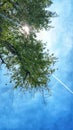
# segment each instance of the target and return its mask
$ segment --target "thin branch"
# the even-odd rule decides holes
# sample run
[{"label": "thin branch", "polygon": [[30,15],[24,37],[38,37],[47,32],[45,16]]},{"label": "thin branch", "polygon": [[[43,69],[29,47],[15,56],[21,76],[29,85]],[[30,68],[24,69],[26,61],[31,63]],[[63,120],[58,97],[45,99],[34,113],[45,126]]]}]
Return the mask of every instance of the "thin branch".
[{"label": "thin branch", "polygon": [[6,65],[6,66],[9,70],[9,66],[8,65],[3,58],[1,54],[0,53],[0,58],[2,62],[1,63]]},{"label": "thin branch", "polygon": [[6,64],[4,60],[1,55],[0,53],[0,58],[2,62],[2,64]]}]

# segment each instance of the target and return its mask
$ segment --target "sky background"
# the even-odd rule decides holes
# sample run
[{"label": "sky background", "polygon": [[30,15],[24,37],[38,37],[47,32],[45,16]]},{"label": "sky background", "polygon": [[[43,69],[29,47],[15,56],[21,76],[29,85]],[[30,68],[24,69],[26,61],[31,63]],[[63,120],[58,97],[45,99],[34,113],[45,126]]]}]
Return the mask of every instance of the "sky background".
[{"label": "sky background", "polygon": [[[36,93],[33,97],[33,94],[29,96],[27,92],[25,95],[22,91],[18,90],[12,91],[14,90],[10,88],[13,86],[9,83],[6,87],[5,85],[9,80],[8,75],[6,76],[2,75],[6,72],[6,70],[2,68],[4,67],[0,68],[0,130],[73,130],[73,94],[71,93],[52,76],[49,85],[51,89],[51,96],[49,95],[50,96],[45,95],[46,105],[43,101],[43,100],[42,96],[38,93]],[[73,0],[53,0],[53,4],[50,9],[54,11],[56,11],[59,16],[58,17],[53,19],[52,25],[55,27],[51,29],[51,30],[47,32],[43,30],[39,35],[38,38],[43,40],[43,41],[47,42],[47,48],[50,49],[50,52],[54,52],[57,57],[59,57],[58,61],[55,66],[59,68],[58,69],[55,73],[54,75],[58,77],[65,85],[73,91],[73,68],[72,70],[73,62]]]}]

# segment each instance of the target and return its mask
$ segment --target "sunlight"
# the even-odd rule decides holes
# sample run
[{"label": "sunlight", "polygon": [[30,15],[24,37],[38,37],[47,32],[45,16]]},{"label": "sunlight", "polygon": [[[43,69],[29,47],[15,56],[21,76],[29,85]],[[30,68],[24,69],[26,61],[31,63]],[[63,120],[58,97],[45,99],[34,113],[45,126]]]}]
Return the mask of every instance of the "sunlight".
[{"label": "sunlight", "polygon": [[25,36],[29,35],[30,31],[30,29],[28,25],[23,25],[21,29],[20,27],[19,30],[21,33],[27,35]]}]

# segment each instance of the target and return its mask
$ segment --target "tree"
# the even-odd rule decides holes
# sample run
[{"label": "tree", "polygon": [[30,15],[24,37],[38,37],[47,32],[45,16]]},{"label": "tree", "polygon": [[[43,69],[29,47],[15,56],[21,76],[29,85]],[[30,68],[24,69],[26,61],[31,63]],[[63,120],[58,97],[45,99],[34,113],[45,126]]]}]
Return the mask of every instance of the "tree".
[{"label": "tree", "polygon": [[[1,64],[5,64],[8,69],[10,69],[11,73],[11,81],[14,81],[16,87],[33,88],[39,88],[46,87],[49,80],[50,80],[50,76],[54,70],[52,66],[55,63],[56,59],[53,54],[49,54],[49,52],[47,51],[45,51],[45,44],[41,42],[43,41],[37,40],[36,32],[37,32],[41,29],[45,28],[45,29],[49,28],[50,20],[51,18],[55,16],[55,13],[53,13],[46,8],[52,4],[51,0],[27,0],[1,0],[0,5],[0,23],[1,27],[0,28],[0,58]],[[28,28],[29,33],[27,35],[27,32],[23,27],[27,26]]]}]

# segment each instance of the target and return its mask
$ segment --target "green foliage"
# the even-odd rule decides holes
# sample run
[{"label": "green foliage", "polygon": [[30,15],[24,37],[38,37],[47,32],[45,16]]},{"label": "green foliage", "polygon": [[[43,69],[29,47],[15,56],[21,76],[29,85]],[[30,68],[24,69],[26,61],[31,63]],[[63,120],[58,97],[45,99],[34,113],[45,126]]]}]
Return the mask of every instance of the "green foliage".
[{"label": "green foliage", "polygon": [[20,23],[27,23],[34,28],[38,29],[45,28],[47,29],[49,27],[48,24],[48,23],[52,22],[50,20],[50,18],[55,16],[57,14],[52,12],[48,10],[47,11],[47,7],[48,7],[52,4],[51,0],[27,0],[23,1],[25,0],[1,0],[0,5],[0,14],[5,15],[3,16],[7,17],[15,23],[15,20],[17,24]]},{"label": "green foliage", "polygon": [[[11,82],[12,80],[15,84],[15,87],[19,87],[18,86],[26,88],[40,88],[44,86],[45,87],[47,86],[49,79],[50,81],[50,76],[54,70],[52,65],[55,63],[56,59],[53,54],[49,54],[49,52],[47,51],[45,51],[45,44],[41,42],[43,41],[37,40],[36,34],[36,30],[37,31],[43,28],[47,29],[49,26],[51,16],[52,18],[56,14],[49,11],[45,9],[52,4],[51,0],[24,0],[1,0],[0,3],[0,46],[0,62],[1,64],[5,64],[8,69],[10,69],[11,73]],[[24,34],[20,32],[19,28],[21,28],[21,26],[26,24],[29,26],[30,30],[30,32],[28,36],[24,31]]]}]

